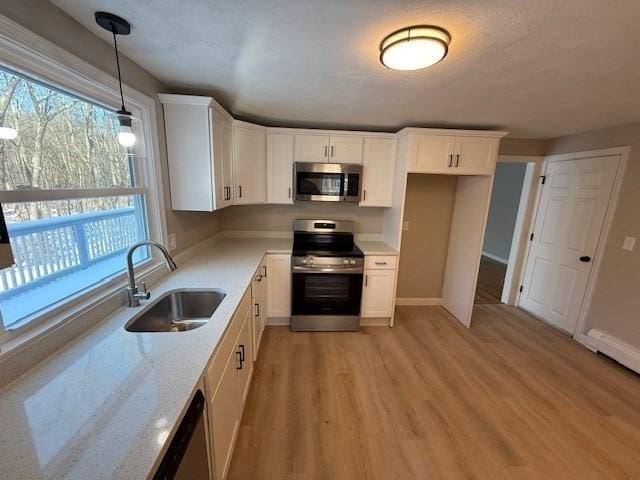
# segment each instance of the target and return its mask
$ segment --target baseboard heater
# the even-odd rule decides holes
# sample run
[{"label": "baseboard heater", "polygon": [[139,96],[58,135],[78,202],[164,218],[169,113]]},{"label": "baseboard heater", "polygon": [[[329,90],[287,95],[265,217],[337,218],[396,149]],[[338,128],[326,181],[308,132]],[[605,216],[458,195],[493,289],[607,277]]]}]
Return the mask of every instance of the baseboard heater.
[{"label": "baseboard heater", "polygon": [[640,374],[640,349],[633,346],[611,335],[597,329],[593,329],[588,332],[589,342],[590,346],[596,351],[606,355],[632,370]]}]

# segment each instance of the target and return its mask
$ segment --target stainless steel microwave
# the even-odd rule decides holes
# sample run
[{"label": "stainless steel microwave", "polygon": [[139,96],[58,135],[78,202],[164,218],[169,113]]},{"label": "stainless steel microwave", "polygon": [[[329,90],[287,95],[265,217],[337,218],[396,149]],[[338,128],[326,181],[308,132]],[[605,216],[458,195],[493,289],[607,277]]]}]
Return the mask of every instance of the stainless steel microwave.
[{"label": "stainless steel microwave", "polygon": [[362,166],[358,165],[329,163],[311,163],[295,162],[294,177],[295,199],[301,201],[360,202]]}]

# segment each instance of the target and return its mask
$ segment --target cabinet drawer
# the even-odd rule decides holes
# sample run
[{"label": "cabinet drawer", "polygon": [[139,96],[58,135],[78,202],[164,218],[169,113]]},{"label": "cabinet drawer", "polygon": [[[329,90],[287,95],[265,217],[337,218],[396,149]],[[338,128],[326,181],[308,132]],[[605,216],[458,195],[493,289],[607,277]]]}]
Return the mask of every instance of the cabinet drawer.
[{"label": "cabinet drawer", "polygon": [[207,398],[211,399],[221,378],[230,355],[233,353],[240,330],[251,306],[251,289],[248,288],[243,297],[235,313],[226,333],[224,335],[215,353],[206,370],[205,383]]},{"label": "cabinet drawer", "polygon": [[392,255],[387,255],[385,256],[365,256],[365,269],[396,269],[396,256]]}]

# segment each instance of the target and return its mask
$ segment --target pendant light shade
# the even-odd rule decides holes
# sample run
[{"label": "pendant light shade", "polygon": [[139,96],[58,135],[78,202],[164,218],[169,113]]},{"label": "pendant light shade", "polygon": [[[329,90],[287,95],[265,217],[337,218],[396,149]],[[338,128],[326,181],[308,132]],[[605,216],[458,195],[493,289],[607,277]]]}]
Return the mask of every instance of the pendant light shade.
[{"label": "pendant light shade", "polygon": [[400,70],[417,70],[433,65],[445,58],[451,38],[448,32],[440,27],[430,26],[413,26],[396,31],[384,38],[380,45],[380,60],[382,64],[391,69]]},{"label": "pendant light shade", "polygon": [[136,136],[132,128],[132,113],[126,110],[123,94],[122,86],[121,73],[117,43],[117,35],[129,35],[131,30],[128,22],[120,17],[107,12],[95,12],[96,23],[106,30],[112,33],[113,37],[121,101],[121,109],[116,112],[120,126],[117,138],[120,145],[127,148],[132,147],[136,142]]}]

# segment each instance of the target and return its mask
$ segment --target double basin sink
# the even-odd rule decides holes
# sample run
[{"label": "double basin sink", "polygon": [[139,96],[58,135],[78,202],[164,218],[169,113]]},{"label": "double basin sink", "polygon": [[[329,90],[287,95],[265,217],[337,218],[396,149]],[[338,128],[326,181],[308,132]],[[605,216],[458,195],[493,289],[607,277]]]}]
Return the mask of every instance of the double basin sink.
[{"label": "double basin sink", "polygon": [[151,307],[132,319],[125,325],[125,329],[130,332],[180,332],[192,330],[200,327],[207,323],[226,295],[222,290],[177,290],[165,293]]}]

